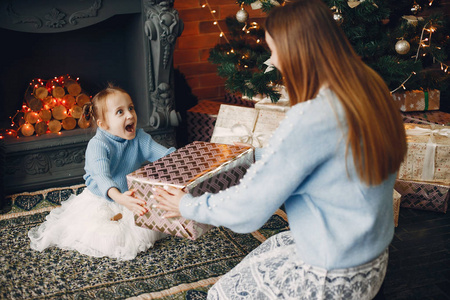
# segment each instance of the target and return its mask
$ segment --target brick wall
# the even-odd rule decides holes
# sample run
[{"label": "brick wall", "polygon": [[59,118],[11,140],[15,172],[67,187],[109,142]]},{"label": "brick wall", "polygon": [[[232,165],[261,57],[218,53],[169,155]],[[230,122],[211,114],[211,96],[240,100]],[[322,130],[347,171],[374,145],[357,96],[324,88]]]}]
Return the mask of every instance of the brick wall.
[{"label": "brick wall", "polygon": [[[214,19],[207,7],[203,8],[201,6],[207,2],[204,0],[175,0],[174,7],[178,12],[185,25],[182,35],[178,38],[174,53],[174,67],[178,69],[185,77],[193,93],[200,100],[223,100],[225,92],[224,85],[224,79],[216,75],[216,66],[208,62],[209,50],[224,39],[219,37],[220,32],[219,27],[213,24]],[[240,7],[237,5],[235,0],[207,0],[211,7],[216,11],[215,15],[223,31],[227,30],[224,20],[229,16],[235,16]],[[244,7],[249,14],[250,21],[262,21],[266,14],[259,10],[253,10],[248,6]]]},{"label": "brick wall", "polygon": [[[213,24],[213,18],[208,7],[202,8],[202,5],[207,2],[204,0],[175,0],[174,4],[174,8],[178,10],[180,17],[183,21],[185,26],[183,33],[178,39],[174,53],[174,67],[179,69],[186,79],[188,84],[199,101],[204,100],[223,100],[225,92],[223,79],[216,75],[216,66],[208,62],[209,50],[221,41],[219,28]],[[240,9],[235,0],[207,0],[212,9],[216,10],[215,16],[224,32],[227,28],[224,21],[227,16],[235,16],[236,12]],[[261,10],[253,10],[248,5],[245,8],[249,14],[249,21],[256,21],[261,24],[263,22],[265,15]],[[440,0],[441,7],[437,9],[443,11],[447,16],[450,15],[450,0]]]}]

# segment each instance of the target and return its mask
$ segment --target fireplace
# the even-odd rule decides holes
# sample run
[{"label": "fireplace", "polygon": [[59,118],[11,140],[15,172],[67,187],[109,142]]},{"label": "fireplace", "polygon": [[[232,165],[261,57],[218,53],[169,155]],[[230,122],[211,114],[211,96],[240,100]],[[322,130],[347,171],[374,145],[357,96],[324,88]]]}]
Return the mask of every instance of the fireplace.
[{"label": "fireplace", "polygon": [[[138,115],[138,126],[151,134],[156,141],[167,146],[175,146],[175,127],[179,121],[174,102],[172,57],[174,44],[183,29],[183,24],[173,6],[173,1],[141,0],[96,0],[52,1],[13,0],[2,2],[0,9],[0,36],[7,46],[3,47],[5,54],[0,57],[0,128],[7,128],[11,123],[10,117],[22,106],[25,90],[32,79],[37,78],[47,79],[66,74],[79,78],[79,83],[87,94],[93,95],[111,82],[127,90],[134,101]],[[8,194],[50,187],[82,183],[84,172],[84,154],[87,143],[94,133],[93,129],[79,129],[35,136],[4,139],[6,143],[5,189]]]}]

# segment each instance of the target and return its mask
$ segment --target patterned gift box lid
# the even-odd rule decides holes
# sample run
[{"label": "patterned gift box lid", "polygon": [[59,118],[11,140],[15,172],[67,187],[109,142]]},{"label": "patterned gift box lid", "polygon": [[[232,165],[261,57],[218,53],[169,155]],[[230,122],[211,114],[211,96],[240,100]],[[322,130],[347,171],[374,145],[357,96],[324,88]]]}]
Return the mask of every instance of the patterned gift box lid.
[{"label": "patterned gift box lid", "polygon": [[450,179],[446,181],[424,182],[412,180],[397,179],[395,183],[395,190],[401,194],[401,205],[402,207],[446,213],[450,196]]},{"label": "patterned gift box lid", "polygon": [[166,211],[151,206],[157,202],[151,198],[153,185],[171,185],[181,188],[185,187],[194,197],[207,192],[214,193],[238,183],[239,179],[243,177],[247,169],[254,161],[253,148],[231,145],[217,144],[206,142],[196,141],[174,152],[127,175],[128,187],[135,191],[138,196],[147,202],[145,206],[150,210],[142,216],[135,215],[135,222],[137,226],[195,240],[210,229],[213,225],[202,224],[182,217],[174,218],[162,218]]},{"label": "patterned gift box lid", "polygon": [[223,172],[228,167],[234,166],[239,159],[239,164],[245,164],[241,159],[246,159],[247,167],[253,162],[253,149],[249,147],[212,143],[200,141],[195,141],[156,161],[148,164],[133,172],[127,175],[128,183],[134,180],[154,185],[169,185],[189,190],[190,185],[194,184],[196,185],[220,172]]},{"label": "patterned gift box lid", "polygon": [[225,104],[225,102],[214,101],[208,100],[203,100],[193,107],[186,112],[191,113],[201,113],[217,117],[221,104]]}]

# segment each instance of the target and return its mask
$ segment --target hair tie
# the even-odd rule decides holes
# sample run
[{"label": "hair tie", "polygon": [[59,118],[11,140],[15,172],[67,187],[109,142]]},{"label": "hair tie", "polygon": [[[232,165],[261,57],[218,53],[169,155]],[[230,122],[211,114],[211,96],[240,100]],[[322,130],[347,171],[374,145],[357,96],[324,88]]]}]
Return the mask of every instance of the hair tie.
[{"label": "hair tie", "polygon": [[88,122],[90,120],[93,113],[93,107],[92,103],[86,103],[84,106],[84,112],[85,118]]}]

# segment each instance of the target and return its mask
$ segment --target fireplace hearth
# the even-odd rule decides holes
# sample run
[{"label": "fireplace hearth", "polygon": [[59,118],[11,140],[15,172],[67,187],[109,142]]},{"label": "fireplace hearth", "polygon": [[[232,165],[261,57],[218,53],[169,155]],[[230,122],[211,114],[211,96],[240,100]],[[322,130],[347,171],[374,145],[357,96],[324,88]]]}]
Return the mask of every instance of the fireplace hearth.
[{"label": "fireplace hearth", "polygon": [[[173,6],[173,1],[143,0],[97,0],[51,1],[13,0],[1,2],[0,11],[0,35],[3,41],[9,41],[4,49],[6,53],[0,57],[0,128],[7,128],[12,123],[10,119],[22,105],[24,94],[30,81],[35,78],[47,78],[67,74],[78,77],[81,85],[89,95],[93,95],[111,82],[127,90],[135,103],[138,116],[138,126],[150,133],[157,142],[167,146],[175,146],[175,128],[180,120],[176,111],[174,97],[172,53],[175,42],[183,29],[183,24]],[[6,146],[5,189],[7,194],[81,183],[84,172],[84,156],[86,145],[95,132],[92,128],[78,129],[28,137],[4,138]]]}]

